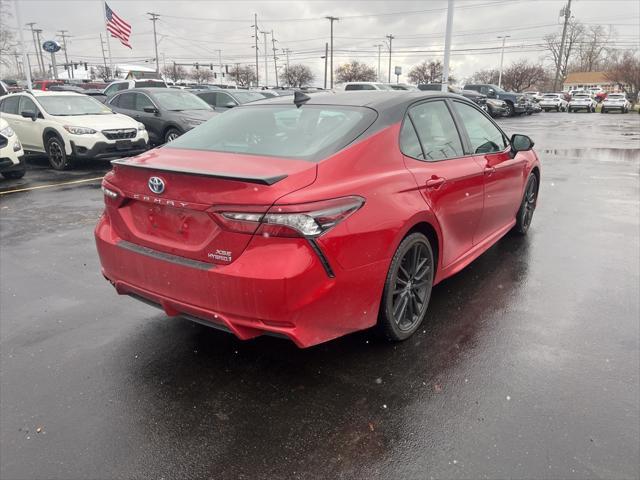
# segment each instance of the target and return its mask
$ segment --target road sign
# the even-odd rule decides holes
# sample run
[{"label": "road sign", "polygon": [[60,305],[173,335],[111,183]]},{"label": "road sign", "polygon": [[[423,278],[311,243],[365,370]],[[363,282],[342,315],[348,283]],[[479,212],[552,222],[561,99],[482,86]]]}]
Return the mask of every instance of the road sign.
[{"label": "road sign", "polygon": [[53,53],[58,52],[61,48],[60,44],[56,41],[48,40],[49,41],[45,41],[42,45],[43,50],[48,51],[46,52]]},{"label": "road sign", "polygon": [[396,74],[398,76],[402,74],[402,67],[400,66],[395,66],[395,76]]}]

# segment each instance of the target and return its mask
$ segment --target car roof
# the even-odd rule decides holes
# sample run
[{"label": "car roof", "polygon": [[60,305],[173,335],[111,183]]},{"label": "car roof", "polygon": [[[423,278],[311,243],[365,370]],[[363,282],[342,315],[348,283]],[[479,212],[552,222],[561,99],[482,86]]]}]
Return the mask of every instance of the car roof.
[{"label": "car roof", "polygon": [[71,95],[76,96],[83,96],[85,94],[72,91],[54,91],[30,90],[32,91],[16,92],[23,95],[30,95],[34,97],[60,96],[67,96]]},{"label": "car roof", "polygon": [[[431,97],[441,97],[446,96],[458,98],[462,98],[460,96],[437,91],[412,91],[388,90],[372,91],[336,91],[312,93],[308,94],[309,100],[304,104],[311,105],[334,105],[357,106],[369,107],[378,110],[382,110],[400,104],[410,104],[421,99],[425,99]],[[250,103],[253,105],[260,104],[271,104],[286,105],[293,104],[293,98],[290,96],[279,96]]]}]

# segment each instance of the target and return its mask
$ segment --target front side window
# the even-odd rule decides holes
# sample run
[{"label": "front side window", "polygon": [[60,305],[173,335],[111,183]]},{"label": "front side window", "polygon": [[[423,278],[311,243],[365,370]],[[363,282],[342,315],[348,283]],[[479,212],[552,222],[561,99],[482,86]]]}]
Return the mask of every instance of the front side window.
[{"label": "front side window", "polygon": [[9,96],[3,100],[0,106],[0,112],[8,114],[17,115],[19,114],[18,109],[19,101],[21,96]]},{"label": "front side window", "polygon": [[435,101],[416,105],[410,109],[408,114],[414,125],[421,144],[425,160],[430,161],[441,160],[451,158],[464,156],[461,140],[452,117],[444,101]]},{"label": "front side window", "polygon": [[237,101],[236,103],[231,96],[225,93],[219,93],[221,92],[217,93],[216,92],[215,102],[215,106],[218,107],[227,107],[231,104],[236,105]]},{"label": "front side window", "polygon": [[136,93],[135,96],[135,110],[139,111],[144,112],[144,109],[147,107],[155,108],[155,106],[148,96],[145,95],[140,93]]},{"label": "front side window", "polygon": [[181,90],[158,89],[158,91],[153,93],[153,97],[162,109],[171,111],[194,110],[211,110],[211,107],[204,101],[195,95],[189,92]]},{"label": "front side window", "polygon": [[22,112],[27,112],[32,113],[39,114],[39,110],[33,100],[25,96],[21,96],[20,98],[19,113],[22,114]]},{"label": "front side window", "polygon": [[237,107],[221,115],[217,115],[197,128],[189,131],[165,146],[164,148],[188,149],[293,158],[315,162],[342,149],[367,130],[376,118],[376,111],[363,107],[308,105],[298,109],[293,105],[265,105],[257,106]]},{"label": "front side window", "polygon": [[42,107],[49,115],[58,116],[93,115],[112,114],[112,111],[107,106],[88,96],[77,94],[61,95],[43,96],[38,99]]},{"label": "front side window", "polygon": [[120,108],[130,110],[134,110],[135,106],[135,97],[133,93],[123,93],[114,98],[114,102],[112,102]]},{"label": "front side window", "polygon": [[483,114],[475,108],[469,105],[456,101],[454,104],[457,111],[468,134],[471,145],[472,152],[475,154],[484,154],[503,151],[508,145],[506,139],[500,130]]}]

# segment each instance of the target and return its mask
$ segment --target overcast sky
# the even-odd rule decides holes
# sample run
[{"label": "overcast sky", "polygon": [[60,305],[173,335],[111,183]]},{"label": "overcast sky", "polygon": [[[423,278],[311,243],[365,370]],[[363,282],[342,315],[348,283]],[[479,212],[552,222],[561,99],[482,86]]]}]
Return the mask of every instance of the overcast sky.
[{"label": "overcast sky", "polygon": [[[383,75],[386,80],[389,58],[385,35],[393,34],[392,67],[401,66],[405,74],[411,66],[423,60],[443,58],[447,0],[325,1],[282,1],[128,0],[109,0],[110,8],[132,25],[131,51],[111,38],[113,62],[153,66],[150,59],[154,58],[152,23],[145,12],[155,12],[161,16],[157,24],[160,62],[217,63],[220,49],[223,64],[256,64],[252,34],[253,14],[257,13],[259,30],[268,32],[269,80],[273,83],[273,56],[270,31],[274,31],[279,64],[287,62],[283,49],[289,49],[289,63],[303,63],[311,67],[316,75],[316,85],[322,85],[324,44],[329,41],[329,21],[323,18],[329,15],[341,18],[334,25],[334,66],[351,59],[365,61],[377,69],[379,44],[382,51],[381,61]],[[455,77],[462,79],[480,69],[498,67],[500,60],[500,35],[508,35],[504,65],[523,57],[535,61],[542,60],[545,54],[541,45],[543,36],[561,28],[560,10],[565,2],[560,0],[455,0],[455,7],[451,64]],[[104,32],[102,2],[94,0],[20,0],[22,23],[35,22],[43,31],[43,39],[58,39],[56,31],[65,29],[72,37],[67,40],[69,58],[96,64],[103,62],[99,34]],[[640,3],[636,0],[573,0],[572,12],[576,19],[591,25],[601,24],[614,29],[619,48],[640,47]],[[264,77],[264,35],[259,34],[260,69],[261,83]],[[30,31],[25,31],[25,40],[32,53],[34,48]],[[17,24],[15,15],[7,24],[15,30]]]}]

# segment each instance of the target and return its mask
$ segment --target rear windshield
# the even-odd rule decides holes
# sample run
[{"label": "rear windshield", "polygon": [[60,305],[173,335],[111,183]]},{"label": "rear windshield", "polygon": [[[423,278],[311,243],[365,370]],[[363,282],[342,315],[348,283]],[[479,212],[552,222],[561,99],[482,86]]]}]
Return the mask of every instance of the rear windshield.
[{"label": "rear windshield", "polygon": [[621,94],[609,94],[609,96],[608,97],[612,99],[624,99],[625,97],[625,95]]},{"label": "rear windshield", "polygon": [[248,103],[259,100],[263,100],[266,96],[258,92],[236,91],[234,91],[233,94],[240,103]]},{"label": "rear windshield", "polygon": [[165,88],[166,86],[165,82],[164,82],[160,80],[139,80],[134,82],[135,87],[138,88],[151,88],[156,87],[161,88]]},{"label": "rear windshield", "polygon": [[292,158],[316,162],[342,149],[367,130],[377,117],[376,111],[363,107],[355,107],[324,105],[310,105],[297,108],[293,105],[254,105],[256,106],[237,107],[215,117],[167,144],[166,148],[188,149]]}]

